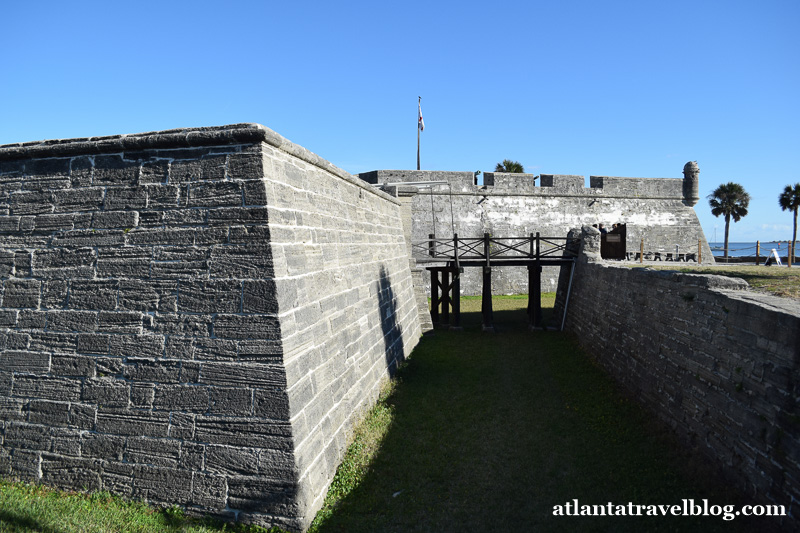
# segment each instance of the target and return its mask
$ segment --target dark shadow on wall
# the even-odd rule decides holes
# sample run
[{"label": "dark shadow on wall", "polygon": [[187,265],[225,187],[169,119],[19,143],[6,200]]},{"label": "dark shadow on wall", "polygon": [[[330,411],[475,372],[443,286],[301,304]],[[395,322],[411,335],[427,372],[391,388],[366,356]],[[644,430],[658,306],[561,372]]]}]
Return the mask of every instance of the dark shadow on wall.
[{"label": "dark shadow on wall", "polygon": [[397,301],[386,268],[382,265],[380,269],[378,285],[378,296],[381,325],[384,340],[386,364],[390,376],[394,376],[398,366],[404,359],[404,345],[402,335],[402,329],[397,320]]}]

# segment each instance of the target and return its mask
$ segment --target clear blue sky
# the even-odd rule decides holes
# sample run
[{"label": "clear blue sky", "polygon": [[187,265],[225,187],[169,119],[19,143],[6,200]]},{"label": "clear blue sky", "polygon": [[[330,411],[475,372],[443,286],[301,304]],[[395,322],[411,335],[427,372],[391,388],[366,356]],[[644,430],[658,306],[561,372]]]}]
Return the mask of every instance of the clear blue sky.
[{"label": "clear blue sky", "polygon": [[705,198],[720,182],[740,182],[752,196],[750,215],[731,227],[731,241],[791,239],[792,216],[778,207],[777,198],[785,185],[800,182],[800,3],[796,0],[547,1],[437,2],[278,2],[258,1],[7,2],[1,6],[0,144],[257,121],[352,173],[378,169],[414,169],[416,164],[417,96],[423,98],[422,168],[440,170],[489,171],[504,158],[519,160],[529,172],[644,177],[680,177],[684,162],[697,160],[701,170],[701,201],[696,208],[709,240],[722,234],[723,220],[712,217]]}]

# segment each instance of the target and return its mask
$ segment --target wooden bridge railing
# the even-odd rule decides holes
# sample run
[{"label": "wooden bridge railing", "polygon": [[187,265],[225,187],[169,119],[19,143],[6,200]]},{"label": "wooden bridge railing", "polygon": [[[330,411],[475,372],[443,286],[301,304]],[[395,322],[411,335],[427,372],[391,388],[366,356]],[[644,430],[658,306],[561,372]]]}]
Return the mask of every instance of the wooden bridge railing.
[{"label": "wooden bridge railing", "polygon": [[501,263],[505,260],[534,260],[562,258],[569,242],[567,237],[543,237],[537,232],[525,237],[493,237],[486,232],[482,238],[461,238],[455,233],[452,238],[435,238],[432,234],[425,240],[412,242],[413,256],[418,263],[451,261],[457,263],[465,261],[479,261],[488,264],[494,261]]}]

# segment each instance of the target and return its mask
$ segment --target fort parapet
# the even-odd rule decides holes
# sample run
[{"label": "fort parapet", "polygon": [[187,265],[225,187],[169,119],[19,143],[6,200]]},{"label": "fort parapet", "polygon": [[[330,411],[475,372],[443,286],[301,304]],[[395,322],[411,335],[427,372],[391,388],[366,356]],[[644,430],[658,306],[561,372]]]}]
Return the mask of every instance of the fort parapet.
[{"label": "fort parapet", "polygon": [[[639,178],[590,176],[588,188],[584,176],[575,175],[541,174],[483,173],[483,185],[477,185],[473,172],[379,170],[360,174],[360,178],[373,185],[407,182],[447,182],[422,189],[413,200],[413,240],[423,241],[433,234],[440,238],[451,237],[455,232],[461,237],[482,237],[485,232],[497,237],[519,237],[538,232],[547,237],[566,237],[570,228],[602,223],[610,229],[613,223],[627,224],[627,250],[638,253],[643,240],[646,252],[690,254],[701,257],[704,262],[713,262],[712,254],[693,207],[697,200],[692,196],[697,184],[696,173],[684,178]],[[527,275],[522,269],[500,266],[492,277],[493,293],[514,294],[527,292]],[[461,286],[463,294],[480,294],[481,284],[477,270],[463,273]],[[558,268],[544,268],[541,290],[551,292],[557,290]]]}]

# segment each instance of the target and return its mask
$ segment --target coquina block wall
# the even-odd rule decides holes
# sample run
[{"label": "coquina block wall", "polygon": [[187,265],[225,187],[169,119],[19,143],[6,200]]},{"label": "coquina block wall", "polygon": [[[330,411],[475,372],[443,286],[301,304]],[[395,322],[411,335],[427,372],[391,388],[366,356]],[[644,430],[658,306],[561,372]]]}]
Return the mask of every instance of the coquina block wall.
[{"label": "coquina block wall", "polygon": [[0,456],[1,474],[58,487],[107,490],[127,497],[183,506],[190,511],[299,530],[305,528],[319,507],[360,413],[375,401],[380,383],[416,344],[420,332],[398,202],[262,126],[247,124],[124,136],[41,142],[0,147]]},{"label": "coquina block wall", "polygon": [[742,279],[622,267],[599,259],[599,233],[591,227],[584,228],[584,250],[578,259],[568,309],[566,329],[574,333],[581,344],[622,386],[672,428],[685,443],[717,464],[741,490],[756,501],[784,505],[795,521],[800,510],[800,326],[800,304],[793,300],[750,292]]},{"label": "coquina block wall", "polygon": [[[423,240],[433,233],[439,238],[449,238],[455,232],[461,237],[482,237],[485,232],[497,237],[521,237],[538,232],[544,237],[566,237],[570,228],[602,223],[610,229],[613,223],[627,223],[627,250],[638,251],[643,238],[646,251],[674,252],[677,245],[681,253],[697,253],[699,244],[703,262],[713,262],[713,258],[694,209],[697,181],[688,187],[688,178],[648,178],[590,177],[590,187],[586,188],[584,176],[484,173],[484,186],[475,185],[473,172],[380,170],[360,174],[360,178],[372,184],[388,184],[402,182],[445,181],[449,184],[420,190],[413,203],[413,240]],[[517,267],[501,267],[493,270],[492,287],[495,294],[528,293],[526,269]],[[481,294],[481,269],[464,269],[461,286],[463,294]],[[546,266],[542,274],[542,290],[548,292],[556,291],[559,268]]]}]

